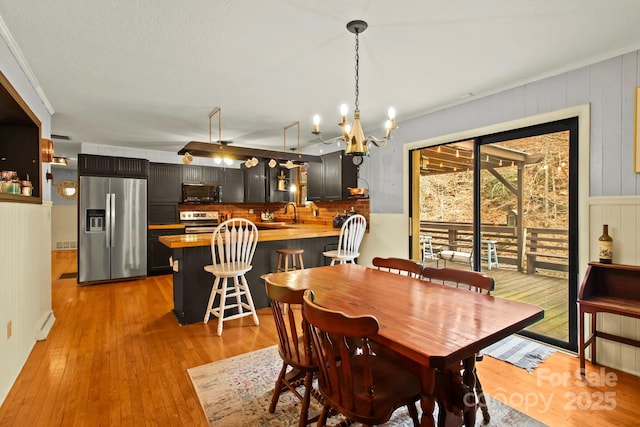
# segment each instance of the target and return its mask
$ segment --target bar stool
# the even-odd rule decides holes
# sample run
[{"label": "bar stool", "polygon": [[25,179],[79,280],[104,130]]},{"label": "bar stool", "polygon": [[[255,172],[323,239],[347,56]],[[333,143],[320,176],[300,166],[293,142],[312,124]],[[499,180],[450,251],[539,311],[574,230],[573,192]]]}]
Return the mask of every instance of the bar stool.
[{"label": "bar stool", "polygon": [[499,267],[497,252],[496,246],[497,242],[496,240],[482,240],[481,242],[487,245],[487,253],[488,269],[491,270],[492,266]]},{"label": "bar stool", "polygon": [[432,236],[428,235],[420,235],[419,241],[422,246],[422,261],[429,259],[434,260],[435,258],[433,251],[432,240]]},{"label": "bar stool", "polygon": [[[291,270],[304,269],[304,265],[302,255],[305,249],[297,248],[283,248],[275,250],[278,255],[276,272],[285,272]],[[291,267],[289,267],[289,258],[291,258]],[[282,265],[284,260],[284,266]]]}]

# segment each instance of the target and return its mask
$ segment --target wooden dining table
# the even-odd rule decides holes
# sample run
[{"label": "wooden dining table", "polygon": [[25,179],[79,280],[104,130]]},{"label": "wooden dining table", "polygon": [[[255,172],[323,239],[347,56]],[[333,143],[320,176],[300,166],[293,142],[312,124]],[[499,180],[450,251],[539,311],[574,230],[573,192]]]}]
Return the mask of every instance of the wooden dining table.
[{"label": "wooden dining table", "polygon": [[[261,277],[271,284],[297,289],[312,289],[315,295],[315,301],[320,305],[353,316],[374,315],[379,323],[379,333],[371,339],[397,354],[417,371],[422,386],[421,403],[422,413],[421,426],[435,426],[433,411],[438,400],[440,412],[444,407],[439,396],[443,372],[460,372],[460,366],[464,367],[460,388],[469,391],[458,405],[465,407],[438,418],[438,425],[453,424],[475,425],[476,403],[469,400],[475,385],[475,357],[480,350],[544,318],[544,311],[539,307],[524,303],[481,294],[467,290],[353,264],[343,264],[287,272],[266,274]],[[454,385],[444,385],[453,389]]]}]

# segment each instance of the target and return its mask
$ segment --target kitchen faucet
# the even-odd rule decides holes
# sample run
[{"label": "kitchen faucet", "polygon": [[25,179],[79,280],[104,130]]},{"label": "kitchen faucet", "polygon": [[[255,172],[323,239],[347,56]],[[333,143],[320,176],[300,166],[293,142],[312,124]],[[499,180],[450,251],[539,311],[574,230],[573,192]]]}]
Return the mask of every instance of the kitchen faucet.
[{"label": "kitchen faucet", "polygon": [[285,205],[284,210],[284,212],[286,215],[288,206],[291,205],[293,208],[293,223],[295,224],[297,223],[297,219],[296,206],[294,202],[289,202]]}]

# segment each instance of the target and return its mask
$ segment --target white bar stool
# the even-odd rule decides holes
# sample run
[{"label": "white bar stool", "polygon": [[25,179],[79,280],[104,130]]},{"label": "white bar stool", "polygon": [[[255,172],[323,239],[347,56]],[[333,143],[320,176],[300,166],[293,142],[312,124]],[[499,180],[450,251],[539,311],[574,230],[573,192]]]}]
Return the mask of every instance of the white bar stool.
[{"label": "white bar stool", "polygon": [[497,269],[499,265],[496,246],[497,242],[496,240],[481,240],[482,243],[487,245],[487,255],[488,269],[491,270],[494,264]]}]

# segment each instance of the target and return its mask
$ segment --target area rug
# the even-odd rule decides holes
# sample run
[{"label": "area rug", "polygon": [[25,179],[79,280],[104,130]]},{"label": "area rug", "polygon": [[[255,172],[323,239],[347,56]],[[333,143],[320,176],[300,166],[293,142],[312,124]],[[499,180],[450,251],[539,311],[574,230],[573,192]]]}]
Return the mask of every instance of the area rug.
[{"label": "area rug", "polygon": [[[298,425],[299,401],[291,392],[282,393],[274,414],[268,412],[274,384],[282,364],[275,345],[264,349],[200,366],[187,369],[209,424],[213,427],[285,427]],[[507,426],[536,427],[545,425],[500,402],[487,396],[487,401],[492,420],[487,426]],[[413,425],[406,412],[406,407],[397,411],[385,426],[394,427],[403,427]],[[311,413],[316,413],[321,407],[312,399]],[[482,414],[478,413],[477,425],[481,425]]]},{"label": "area rug", "polygon": [[516,335],[512,335],[485,348],[481,353],[503,361],[507,362],[531,372],[538,367],[539,363],[543,361],[550,355],[556,352],[556,350],[543,344],[530,340],[522,338]]}]

